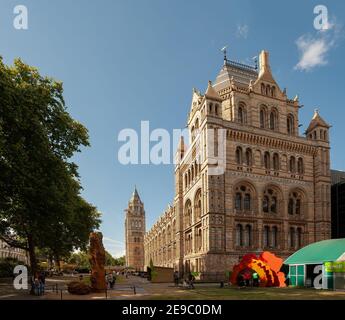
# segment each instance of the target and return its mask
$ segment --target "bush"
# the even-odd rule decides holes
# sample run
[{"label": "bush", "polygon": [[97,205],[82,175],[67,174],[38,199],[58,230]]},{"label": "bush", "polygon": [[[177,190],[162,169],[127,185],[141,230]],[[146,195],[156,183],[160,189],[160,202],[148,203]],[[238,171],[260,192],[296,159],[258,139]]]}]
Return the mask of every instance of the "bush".
[{"label": "bush", "polygon": [[91,287],[84,283],[84,282],[73,281],[68,284],[68,292],[72,294],[79,295],[85,295],[91,293]]},{"label": "bush", "polygon": [[0,259],[0,278],[4,278],[13,277],[13,273],[14,269],[17,265],[24,265],[24,263],[12,258],[6,258],[4,259]]}]

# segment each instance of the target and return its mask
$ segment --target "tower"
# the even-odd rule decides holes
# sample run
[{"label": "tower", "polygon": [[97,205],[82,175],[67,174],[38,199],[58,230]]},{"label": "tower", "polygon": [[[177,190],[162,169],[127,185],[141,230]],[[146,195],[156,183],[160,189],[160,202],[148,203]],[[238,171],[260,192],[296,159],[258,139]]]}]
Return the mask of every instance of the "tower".
[{"label": "tower", "polygon": [[125,211],[125,233],[126,255],[126,267],[131,267],[138,271],[144,271],[144,246],[145,224],[145,216],[144,205],[140,198],[136,188],[135,188],[133,193],[128,203],[128,207]]},{"label": "tower", "polygon": [[313,117],[305,133],[308,140],[312,140],[315,144],[314,164],[314,187],[315,199],[314,203],[315,235],[315,241],[327,239],[331,237],[331,189],[330,166],[330,154],[329,133],[330,125],[320,116],[318,108],[316,109]]}]

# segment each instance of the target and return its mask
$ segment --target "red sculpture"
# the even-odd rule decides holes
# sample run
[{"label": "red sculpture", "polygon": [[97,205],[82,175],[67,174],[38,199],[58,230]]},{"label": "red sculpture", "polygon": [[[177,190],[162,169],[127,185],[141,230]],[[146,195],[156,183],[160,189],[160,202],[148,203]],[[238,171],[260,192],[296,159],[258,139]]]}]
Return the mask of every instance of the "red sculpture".
[{"label": "red sculpture", "polygon": [[243,257],[241,262],[233,267],[233,271],[231,275],[230,282],[233,284],[238,284],[239,275],[243,275],[246,276],[246,273],[256,272],[260,278],[259,285],[262,287],[285,287],[285,276],[283,272],[280,272],[280,269],[283,264],[283,259],[276,256],[272,253],[265,251],[258,257],[254,254],[248,254]]}]

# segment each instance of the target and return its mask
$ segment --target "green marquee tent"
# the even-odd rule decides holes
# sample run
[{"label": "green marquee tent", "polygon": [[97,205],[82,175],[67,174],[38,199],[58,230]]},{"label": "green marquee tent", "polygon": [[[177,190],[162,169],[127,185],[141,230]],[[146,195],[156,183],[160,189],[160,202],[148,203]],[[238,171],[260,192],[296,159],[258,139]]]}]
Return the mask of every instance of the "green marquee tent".
[{"label": "green marquee tent", "polygon": [[318,264],[330,261],[345,261],[345,239],[332,239],[330,240],[326,240],[310,244],[291,255],[284,263],[289,265],[292,264]]},{"label": "green marquee tent", "polygon": [[331,239],[310,244],[297,251],[285,260],[284,264],[289,266],[289,272],[288,277],[290,285],[297,286],[321,287],[325,289],[345,289],[345,239]]}]

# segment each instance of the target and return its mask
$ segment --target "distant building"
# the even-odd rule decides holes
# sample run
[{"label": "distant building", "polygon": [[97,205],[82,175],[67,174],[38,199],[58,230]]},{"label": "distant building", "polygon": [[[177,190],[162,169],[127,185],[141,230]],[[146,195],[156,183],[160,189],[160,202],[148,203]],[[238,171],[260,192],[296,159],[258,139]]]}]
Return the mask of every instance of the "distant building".
[{"label": "distant building", "polygon": [[145,224],[145,216],[144,205],[140,198],[136,187],[128,204],[128,207],[125,211],[126,216],[125,221],[125,233],[126,255],[126,267],[130,267],[135,269],[137,271],[144,271],[144,246]]},{"label": "distant building", "polygon": [[331,205],[332,227],[332,238],[345,238],[345,172],[341,171],[331,170],[331,179],[332,183],[331,190]]},{"label": "distant building", "polygon": [[17,259],[19,261],[26,263],[28,263],[28,258],[25,250],[17,248],[12,247],[3,241],[0,240],[0,259],[11,258]]}]

